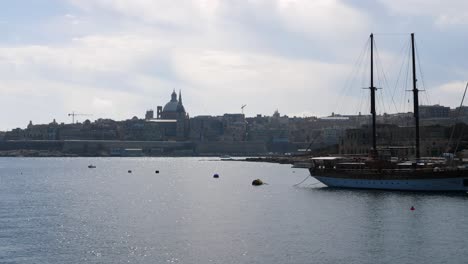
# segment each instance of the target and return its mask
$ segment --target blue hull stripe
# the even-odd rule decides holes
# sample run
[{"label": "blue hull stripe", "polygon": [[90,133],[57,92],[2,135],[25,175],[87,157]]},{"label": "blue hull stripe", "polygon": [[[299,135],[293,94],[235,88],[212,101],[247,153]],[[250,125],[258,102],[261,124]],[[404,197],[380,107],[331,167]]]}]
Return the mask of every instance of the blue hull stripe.
[{"label": "blue hull stripe", "polygon": [[468,178],[458,178],[436,179],[414,180],[378,180],[356,179],[350,179],[330,177],[320,176],[312,176],[324,184],[330,187],[352,188],[367,189],[376,189],[397,190],[420,191],[468,191],[468,186],[464,186],[464,180],[467,182]]}]

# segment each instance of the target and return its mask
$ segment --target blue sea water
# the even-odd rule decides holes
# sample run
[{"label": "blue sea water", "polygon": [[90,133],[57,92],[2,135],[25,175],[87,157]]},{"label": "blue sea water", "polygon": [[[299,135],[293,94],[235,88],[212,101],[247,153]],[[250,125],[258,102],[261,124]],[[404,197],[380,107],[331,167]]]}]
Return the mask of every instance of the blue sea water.
[{"label": "blue sea water", "polygon": [[[216,160],[212,158],[0,158],[0,263],[279,263],[468,263],[468,194],[441,194],[328,189],[311,178],[299,186],[293,186],[309,175],[306,169],[294,169],[287,165]],[[250,184],[256,178],[262,179],[267,185],[255,187]],[[95,169],[88,169],[89,164],[97,165]],[[216,172],[220,175],[219,179],[212,178]]]}]

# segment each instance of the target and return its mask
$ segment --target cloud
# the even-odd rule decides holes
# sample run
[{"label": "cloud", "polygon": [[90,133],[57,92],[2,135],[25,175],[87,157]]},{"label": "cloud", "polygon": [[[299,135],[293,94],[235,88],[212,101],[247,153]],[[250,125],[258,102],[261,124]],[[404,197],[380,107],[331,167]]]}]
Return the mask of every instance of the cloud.
[{"label": "cloud", "polygon": [[68,45],[62,46],[38,45],[10,46],[6,46],[0,47],[0,59],[4,63],[14,65],[17,67],[42,67],[46,66],[53,67],[58,70],[64,68],[80,71],[100,72],[103,71],[123,71],[127,70],[145,58],[148,54],[157,49],[158,45],[153,39],[147,39],[130,35],[108,36],[91,35],[79,38],[74,38]]},{"label": "cloud", "polygon": [[164,96],[166,91],[175,86],[171,81],[148,73],[144,73],[146,63],[149,58],[155,58],[164,52],[161,48],[160,41],[140,36],[124,35],[94,35],[73,39],[70,43],[62,45],[38,45],[0,46],[0,93],[2,97],[1,104],[4,109],[16,109],[14,121],[10,116],[4,116],[1,129],[16,127],[31,119],[36,123],[41,122],[49,123],[52,117],[63,122],[69,121],[65,114],[73,110],[93,114],[95,118],[110,117],[117,119],[126,119],[130,115],[140,114],[157,103],[150,99]]},{"label": "cloud", "polygon": [[135,0],[131,1],[119,0],[71,0],[71,3],[89,13],[98,12],[111,12],[117,15],[150,23],[167,23],[175,25],[183,25],[183,26],[196,24],[200,20],[209,19],[215,16],[217,7],[220,1],[218,0],[187,0],[173,1]]},{"label": "cloud", "polygon": [[113,102],[110,100],[97,97],[94,97],[92,102],[92,106],[95,108],[100,109],[107,109],[113,106]]},{"label": "cloud", "polygon": [[[238,1],[202,0],[163,1],[151,0],[68,0],[69,5],[62,12],[42,21],[23,21],[34,29],[36,38],[25,39],[31,32],[15,27],[15,36],[25,40],[20,43],[0,40],[0,88],[2,109],[16,109],[15,117],[1,116],[5,121],[0,128],[24,125],[31,119],[35,122],[49,122],[55,113],[57,120],[68,121],[66,114],[72,110],[94,114],[93,118],[104,117],[123,119],[136,115],[142,116],[145,110],[167,102],[173,89],[182,89],[186,108],[192,116],[204,114],[222,114],[228,112],[240,112],[240,106],[247,103],[246,115],[270,114],[277,109],[282,113],[312,113],[319,116],[332,113],[356,113],[356,107],[367,94],[359,85],[346,92],[341,92],[352,65],[367,37],[376,16],[381,16],[383,11],[376,12],[374,16],[368,14],[363,6],[351,5],[352,1],[330,0],[260,0]],[[422,9],[418,10],[419,1],[381,0],[391,12],[398,14],[398,19],[405,15],[429,17],[441,24],[464,24],[462,2],[453,9],[431,0]],[[379,52],[386,68],[398,63],[397,53],[379,45]],[[453,78],[454,73],[447,71],[444,82],[460,79],[460,74]],[[458,64],[461,73],[467,72]],[[393,25],[394,21],[383,21]]]},{"label": "cloud", "polygon": [[462,26],[468,24],[468,2],[464,0],[452,0],[448,1],[432,0],[378,0],[382,3],[393,13],[406,16],[427,16],[431,18],[435,26],[443,28],[444,27]]},{"label": "cloud", "polygon": [[222,114],[218,111],[239,112],[241,105],[247,104],[246,113],[251,115],[264,112],[271,113],[276,109],[285,112],[300,112],[304,110],[321,114],[330,111],[331,104],[322,98],[338,98],[338,91],[331,88],[342,82],[342,78],[349,69],[347,65],[325,63],[318,61],[286,58],[245,52],[234,52],[215,50],[207,50],[202,52],[194,50],[186,50],[177,54],[175,61],[176,70],[185,83],[191,84],[193,90],[203,91],[203,94],[190,94],[199,97],[189,103],[196,104],[194,108],[204,108],[203,114],[216,113]]},{"label": "cloud", "polygon": [[345,37],[354,34],[363,30],[369,22],[367,16],[358,10],[346,5],[343,2],[335,0],[317,0],[313,1],[305,0],[278,0],[278,7],[281,18],[289,29],[300,33],[307,34],[315,38],[336,36]]},{"label": "cloud", "polygon": [[[8,111],[0,111],[0,118],[3,120],[1,129],[11,129],[20,126],[24,127],[26,121],[33,120],[34,123],[49,123],[55,118],[59,122],[71,122],[67,114],[73,111],[82,113],[93,114],[92,119],[109,117],[123,119],[129,118],[129,113],[136,114],[144,114],[140,104],[146,100],[142,95],[130,92],[101,89],[95,86],[80,85],[44,79],[39,77],[35,77],[24,80],[6,80],[1,77],[0,84],[0,91],[2,95],[0,98],[0,105],[5,109],[11,109]],[[11,115],[14,110],[15,116]]]},{"label": "cloud", "polygon": [[441,85],[436,89],[440,90],[440,92],[452,94],[461,94],[463,91],[464,86],[465,88],[466,83],[462,81],[454,81],[452,82],[446,83]]},{"label": "cloud", "polygon": [[[460,81],[456,80],[458,81],[453,81],[442,84],[430,90],[430,94],[431,98],[436,98],[437,101],[433,102],[438,104],[445,105],[449,105],[453,107],[458,107],[460,104],[466,84],[466,81]],[[465,99],[465,105],[467,105]]]}]

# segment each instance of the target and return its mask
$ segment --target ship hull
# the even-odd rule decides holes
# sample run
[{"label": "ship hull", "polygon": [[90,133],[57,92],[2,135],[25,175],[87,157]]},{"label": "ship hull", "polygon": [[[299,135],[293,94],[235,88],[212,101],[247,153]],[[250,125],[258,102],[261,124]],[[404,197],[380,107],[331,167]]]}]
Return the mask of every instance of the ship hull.
[{"label": "ship hull", "polygon": [[342,188],[367,189],[397,190],[406,191],[460,191],[468,192],[468,177],[467,177],[424,179],[370,179],[344,178],[321,176],[312,176],[324,184],[329,187]]}]

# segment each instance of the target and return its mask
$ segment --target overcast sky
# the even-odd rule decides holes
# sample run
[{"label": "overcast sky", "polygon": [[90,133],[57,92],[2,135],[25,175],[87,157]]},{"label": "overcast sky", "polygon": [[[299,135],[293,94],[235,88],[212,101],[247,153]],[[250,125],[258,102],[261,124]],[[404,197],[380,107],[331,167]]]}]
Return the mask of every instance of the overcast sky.
[{"label": "overcast sky", "polygon": [[395,96],[393,109],[388,98],[400,92],[393,92],[407,41],[411,31],[416,33],[418,52],[423,75],[419,77],[419,85],[426,89],[422,103],[442,104],[454,107],[460,103],[465,83],[468,79],[468,1],[405,0],[187,0],[16,0],[1,2],[0,8],[0,130],[26,126],[30,119],[35,123],[50,123],[54,117],[59,122],[71,122],[70,111],[92,114],[91,119],[103,118],[126,119],[134,116],[143,117],[146,110],[167,103],[173,89],[182,90],[184,106],[191,116],[240,112],[241,105],[246,104],[245,112],[248,117],[258,114],[271,115],[277,108],[281,114],[304,116],[324,116],[334,113],[353,114],[359,111],[368,112],[366,101],[367,91],[362,89],[369,82],[350,84],[350,80],[359,79],[355,65],[372,31],[376,34],[375,39],[388,83],[379,93],[385,97],[378,113],[410,110],[407,100],[409,95]]}]

